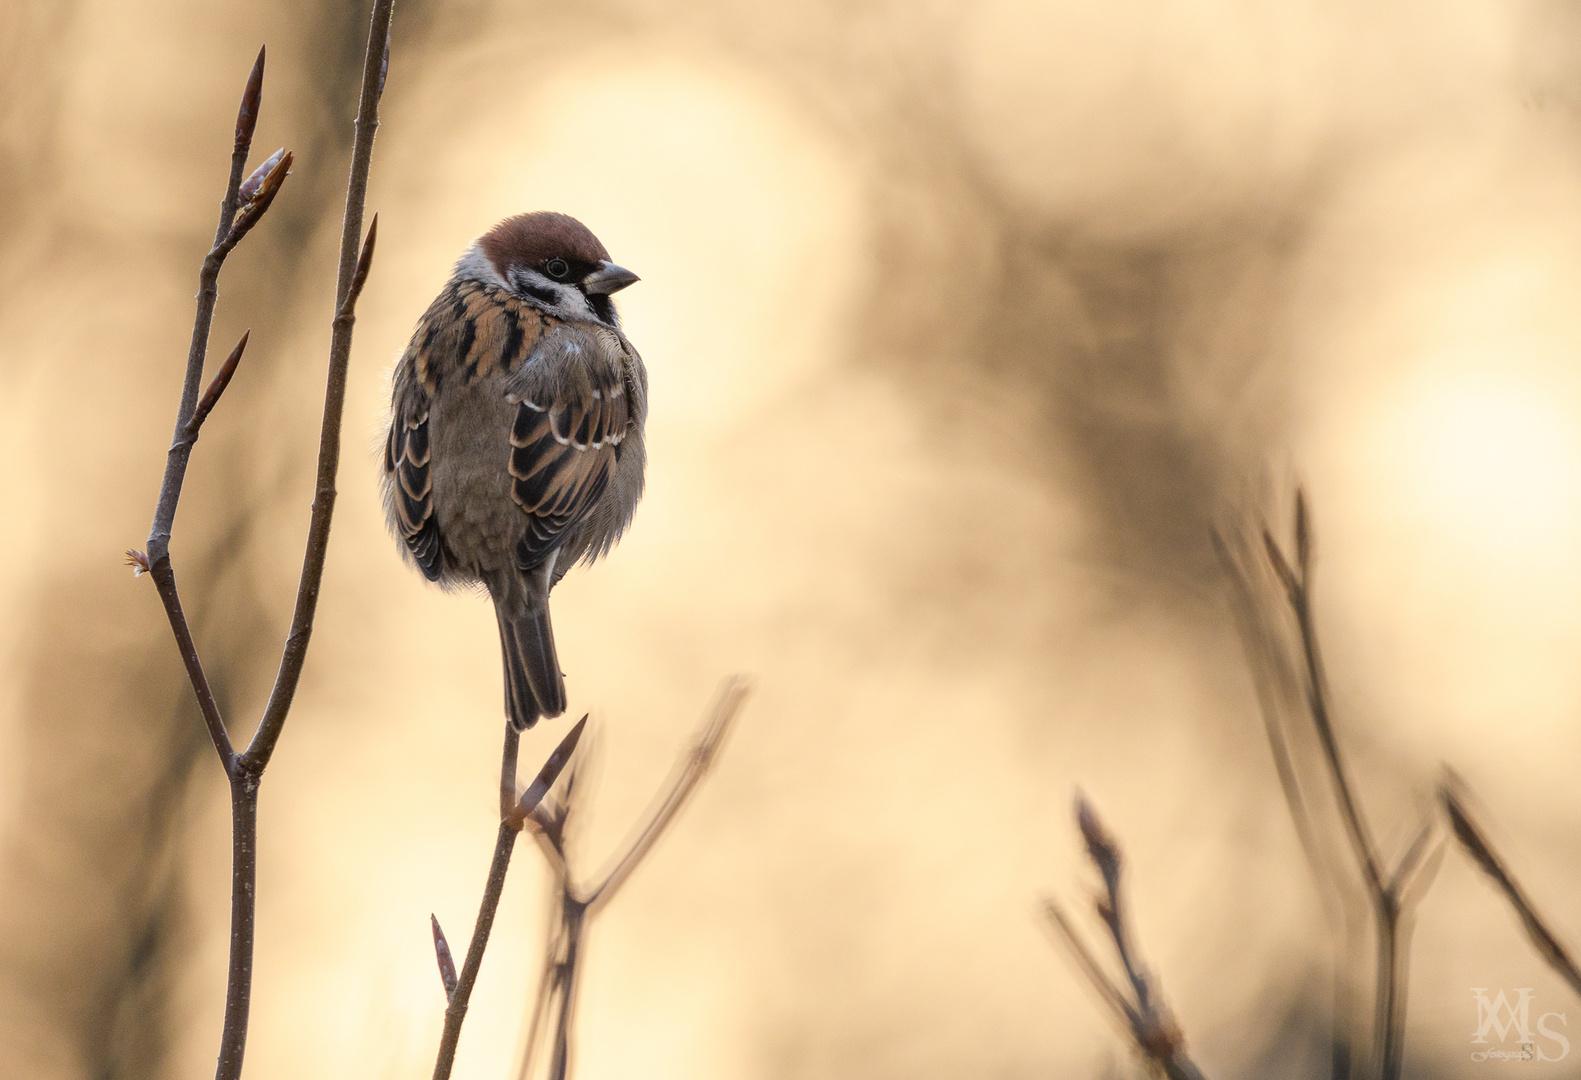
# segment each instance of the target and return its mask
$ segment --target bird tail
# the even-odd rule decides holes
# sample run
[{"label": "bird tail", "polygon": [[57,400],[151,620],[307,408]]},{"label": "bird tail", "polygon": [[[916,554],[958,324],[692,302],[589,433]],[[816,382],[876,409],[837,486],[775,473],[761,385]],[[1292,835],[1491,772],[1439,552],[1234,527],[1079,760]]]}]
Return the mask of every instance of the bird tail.
[{"label": "bird tail", "polygon": [[506,710],[513,727],[519,731],[532,727],[540,717],[556,717],[566,709],[566,693],[564,679],[559,667],[547,604],[518,614],[509,614],[497,601],[496,606],[502,644]]}]

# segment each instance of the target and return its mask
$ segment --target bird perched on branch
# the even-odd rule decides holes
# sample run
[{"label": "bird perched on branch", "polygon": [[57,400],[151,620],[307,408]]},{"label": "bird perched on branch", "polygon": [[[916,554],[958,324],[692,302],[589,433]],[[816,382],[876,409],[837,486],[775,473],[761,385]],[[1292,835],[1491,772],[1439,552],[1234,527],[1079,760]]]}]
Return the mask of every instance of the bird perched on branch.
[{"label": "bird perched on branch", "polygon": [[451,278],[424,314],[395,370],[383,482],[388,521],[409,557],[428,579],[447,586],[482,584],[495,605],[503,654],[507,716],[518,731],[564,711],[567,698],[550,625],[549,592],[572,565],[606,555],[630,522],[643,487],[647,372],[620,327],[611,295],[639,278],[611,261],[603,244],[581,222],[560,213],[537,212],[507,218],[473,243],[457,262]]}]

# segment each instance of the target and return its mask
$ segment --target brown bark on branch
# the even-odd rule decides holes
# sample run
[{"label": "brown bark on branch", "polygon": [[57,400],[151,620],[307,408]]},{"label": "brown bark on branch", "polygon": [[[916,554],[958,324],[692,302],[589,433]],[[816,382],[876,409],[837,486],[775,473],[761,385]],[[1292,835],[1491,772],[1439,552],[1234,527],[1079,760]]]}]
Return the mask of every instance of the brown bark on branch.
[{"label": "brown bark on branch", "polygon": [[258,792],[262,775],[277,742],[298,681],[310,636],[328,543],[355,303],[372,261],[373,230],[357,256],[379,97],[387,54],[393,0],[374,0],[348,187],[337,290],[313,509],[296,607],[273,691],[252,742],[242,754],[235,751],[204,669],[179,596],[169,545],[190,455],[201,428],[232,379],[247,341],[245,334],[199,399],[220,275],[226,257],[265,216],[290,172],[292,153],[277,152],[244,181],[243,173],[261,105],[265,55],[262,49],[249,76],[238,111],[231,167],[213,244],[200,269],[197,309],[172,441],[145,554],[128,551],[129,562],[154,580],[209,734],[230,784],[232,808],[232,876],[230,946],[225,1013],[216,1072],[216,1080],[236,1080],[241,1076],[249,1018],[255,924]]}]

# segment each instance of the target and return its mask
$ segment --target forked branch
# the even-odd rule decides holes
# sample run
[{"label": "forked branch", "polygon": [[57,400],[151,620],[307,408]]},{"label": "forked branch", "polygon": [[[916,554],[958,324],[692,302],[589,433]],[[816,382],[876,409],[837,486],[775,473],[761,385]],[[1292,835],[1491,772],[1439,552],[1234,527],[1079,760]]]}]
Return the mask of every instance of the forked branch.
[{"label": "forked branch", "polygon": [[534,1065],[545,1031],[553,1029],[547,1075],[553,1080],[563,1080],[569,1073],[573,1047],[573,1031],[585,934],[590,920],[611,900],[671,824],[713,764],[749,693],[748,681],[738,676],[726,680],[691,747],[681,757],[652,807],[626,847],[613,858],[610,868],[591,885],[580,884],[574,876],[567,841],[568,827],[579,811],[583,789],[578,784],[581,765],[568,772],[562,796],[547,795],[525,819],[554,876],[554,902],[541,975],[530,1015],[519,1075],[524,1080]]},{"label": "forked branch", "polygon": [[[1335,867],[1325,865],[1312,803],[1302,793],[1292,747],[1296,733],[1288,730],[1277,701],[1282,680],[1295,678],[1320,751],[1330,794],[1361,879],[1375,928],[1376,948],[1372,1059],[1383,1080],[1397,1080],[1403,1068],[1403,1037],[1411,921],[1417,903],[1435,876],[1443,855],[1443,842],[1434,818],[1427,818],[1393,869],[1385,868],[1333,728],[1328,687],[1315,626],[1312,597],[1313,536],[1304,493],[1297,490],[1294,515],[1295,557],[1293,564],[1267,527],[1259,529],[1265,564],[1277,583],[1295,630],[1295,659],[1292,664],[1275,628],[1284,623],[1275,611],[1261,610],[1253,571],[1222,536],[1214,538],[1233,588],[1238,627],[1243,635],[1279,776],[1304,849],[1321,884],[1343,910],[1345,888]],[[1343,1029],[1337,1036],[1334,1069],[1336,1080],[1351,1076],[1353,1036],[1345,1029],[1352,1011],[1344,960],[1350,950],[1342,945],[1336,978],[1336,1020]]]},{"label": "forked branch", "polygon": [[343,231],[336,315],[332,329],[328,384],[322,422],[314,506],[295,613],[273,692],[253,741],[244,753],[236,753],[205,672],[181,602],[168,547],[192,449],[201,430],[234,376],[248,339],[245,334],[199,398],[221,271],[227,256],[265,216],[290,173],[292,153],[279,150],[244,179],[243,174],[261,106],[265,56],[262,48],[247,80],[237,117],[231,166],[213,244],[202,262],[195,318],[175,426],[146,552],[128,551],[128,559],[136,571],[153,577],[212,743],[230,782],[233,824],[230,951],[224,1023],[216,1073],[217,1080],[236,1080],[241,1074],[249,1018],[254,936],[258,790],[263,771],[280,733],[305,657],[328,545],[355,300],[371,264],[372,230],[358,260],[363,212],[393,0],[374,0],[368,47],[364,65]]}]

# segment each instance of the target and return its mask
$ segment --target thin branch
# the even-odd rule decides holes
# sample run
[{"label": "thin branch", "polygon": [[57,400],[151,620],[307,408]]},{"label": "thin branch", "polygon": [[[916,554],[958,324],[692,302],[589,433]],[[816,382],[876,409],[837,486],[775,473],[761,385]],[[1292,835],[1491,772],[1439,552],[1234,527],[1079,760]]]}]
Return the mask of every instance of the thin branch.
[{"label": "thin branch", "polygon": [[590,908],[596,909],[608,901],[647,854],[681,809],[709,768],[749,693],[749,685],[743,678],[728,679],[716,699],[711,715],[690,751],[676,766],[666,791],[635,839],[598,884],[587,893],[586,902]]},{"label": "thin branch", "polygon": [[1108,977],[1057,904],[1047,900],[1044,909],[1055,929],[1070,948],[1080,968],[1106,1004],[1123,1023],[1139,1052],[1170,1080],[1204,1080],[1202,1073],[1186,1053],[1184,1036],[1148,972],[1135,951],[1122,893],[1123,858],[1119,845],[1080,792],[1076,799],[1076,818],[1088,855],[1103,879],[1104,891],[1096,900],[1097,913],[1107,929],[1130,986],[1131,997]]},{"label": "thin branch", "polygon": [[499,904],[509,864],[519,830],[508,820],[502,820],[498,828],[497,837],[482,901],[466,956],[454,990],[450,994],[433,1077],[437,1080],[444,1080],[450,1076],[462,1026]]},{"label": "thin branch", "polygon": [[1270,560],[1286,584],[1290,606],[1296,619],[1307,675],[1306,688],[1309,712],[1327,763],[1344,824],[1368,890],[1376,903],[1382,903],[1386,890],[1378,854],[1368,825],[1362,813],[1335,735],[1328,703],[1329,694],[1314,623],[1311,596],[1313,546],[1304,495],[1298,488],[1295,511],[1298,557],[1298,567],[1292,570],[1269,533],[1263,533]]},{"label": "thin branch", "polygon": [[[563,1080],[569,1074],[585,932],[592,917],[613,897],[672,822],[709,769],[749,693],[749,683],[739,676],[726,679],[691,748],[684,754],[636,835],[595,886],[584,890],[575,883],[566,846],[567,824],[577,811],[581,789],[576,785],[582,763],[571,766],[560,799],[547,792],[547,785],[535,806],[526,810],[524,818],[554,875],[554,897],[538,991],[533,1003],[518,1076],[526,1078],[536,1058],[542,1034],[552,1026],[553,1037],[547,1074],[551,1080]],[[536,781],[528,793],[536,793],[540,786]]]},{"label": "thin branch", "polygon": [[1141,1021],[1137,1012],[1116,984],[1111,979],[1077,932],[1072,921],[1053,898],[1044,898],[1044,914],[1060,940],[1067,947],[1076,963],[1127,1035],[1133,1033],[1140,1027]]},{"label": "thin branch", "polygon": [[231,167],[212,248],[201,267],[195,319],[174,433],[147,546],[149,562],[156,563],[167,557],[169,539],[191,449],[182,439],[197,404],[212,320],[218,294],[217,283],[226,252],[220,250],[232,227],[238,203],[238,195],[261,99],[265,54],[262,47],[251,70],[239,108]]},{"label": "thin branch", "polygon": [[355,261],[376,120],[375,85],[388,38],[392,0],[375,0],[347,201],[346,228],[330,355],[330,388],[326,395],[315,506],[297,609],[281,668],[289,684],[282,696],[280,680],[248,752],[234,752],[181,605],[168,547],[190,455],[200,429],[233,377],[247,340],[245,335],[199,399],[220,271],[227,256],[265,215],[289,174],[293,158],[287,150],[272,156],[244,181],[243,173],[261,105],[265,53],[261,50],[249,76],[237,114],[232,161],[214,242],[202,264],[194,325],[173,437],[145,553],[127,552],[135,567],[153,576],[212,741],[230,780],[232,808],[232,864],[230,950],[224,1019],[215,1080],[238,1080],[242,1070],[249,1019],[255,925],[258,790],[261,777],[280,731],[304,656],[326,550],[351,333],[354,269],[358,286],[366,278],[371,241],[359,266]]},{"label": "thin branch", "polygon": [[182,661],[194,690],[202,717],[223,768],[230,774],[234,766],[235,754],[218,705],[202,666],[198,650],[184,612],[177,588],[172,564],[168,557],[149,567],[148,571],[152,576],[170,623]]},{"label": "thin branch", "polygon": [[[448,1078],[452,1069],[462,1027],[500,902],[515,841],[528,814],[538,806],[544,792],[553,784],[567,764],[584,730],[586,721],[585,716],[563,739],[545,763],[534,782],[518,801],[514,796],[515,777],[520,734],[511,723],[506,723],[502,760],[501,785],[501,819],[492,861],[478,915],[461,971],[452,984],[447,980],[447,1007],[434,1073],[435,1080]],[[435,919],[436,949],[443,939]],[[442,976],[445,960],[441,957]]]},{"label": "thin branch", "polygon": [[[1304,492],[1297,490],[1294,510],[1295,562],[1293,566],[1266,527],[1261,532],[1268,567],[1282,587],[1297,634],[1307,711],[1316,735],[1342,827],[1362,879],[1376,931],[1373,1058],[1382,1080],[1397,1080],[1403,1069],[1404,1016],[1413,908],[1430,883],[1442,858],[1442,847],[1433,843],[1437,831],[1429,820],[1417,834],[1392,872],[1386,873],[1339,746],[1329,707],[1329,695],[1313,614],[1312,596],[1313,534]],[[1259,617],[1248,572],[1229,555],[1227,544],[1218,544],[1234,587],[1233,604],[1251,662],[1287,801],[1319,881],[1326,880],[1306,806],[1294,778],[1295,770],[1263,667],[1278,668],[1277,651],[1269,643],[1265,619]],[[1335,1016],[1342,1022],[1352,1015],[1347,978],[1337,963]],[[1351,1068],[1350,1037],[1341,1035],[1335,1040],[1335,1077],[1349,1077]],[[1350,930],[1347,918],[1342,958],[1350,956]]]},{"label": "thin branch", "polygon": [[274,750],[298,685],[312,631],[322,579],[335,500],[342,423],[354,322],[354,306],[361,284],[358,273],[371,256],[373,235],[359,248],[374,139],[378,126],[379,75],[390,30],[393,0],[374,0],[368,45],[365,57],[342,232],[336,296],[337,314],[333,322],[315,489],[308,537],[293,615],[277,675],[261,722],[241,761],[243,768],[261,772]]},{"label": "thin branch", "polygon": [[1519,919],[1526,934],[1543,961],[1567,982],[1574,992],[1581,996],[1581,972],[1572,956],[1515,878],[1466,808],[1467,785],[1455,773],[1449,771],[1439,786],[1438,795],[1456,837],[1463,849],[1495,883]]}]

